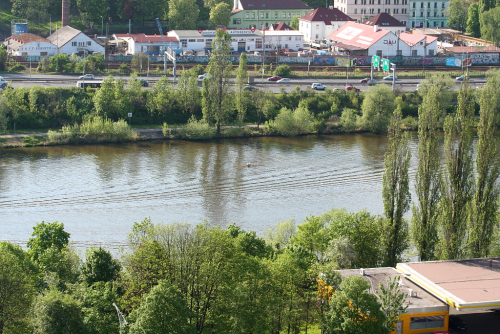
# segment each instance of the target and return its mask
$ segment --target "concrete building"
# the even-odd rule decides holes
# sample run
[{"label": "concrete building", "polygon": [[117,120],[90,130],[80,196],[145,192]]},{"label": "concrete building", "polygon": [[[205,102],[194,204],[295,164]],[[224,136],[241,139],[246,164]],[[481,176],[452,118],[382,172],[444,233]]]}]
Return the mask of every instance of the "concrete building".
[{"label": "concrete building", "polygon": [[381,13],[362,22],[363,24],[368,25],[373,27],[377,26],[382,29],[390,31],[396,35],[406,31],[406,24],[399,21],[392,16],[386,13]]},{"label": "concrete building", "polygon": [[329,35],[327,39],[330,45],[331,50],[337,52],[345,51],[350,54],[361,56],[371,56],[375,55],[382,56],[410,56],[412,52],[410,46],[399,39],[396,35],[388,30],[380,29],[377,26],[373,27],[363,24],[352,22],[348,22],[335,32]]},{"label": "concrete building", "polygon": [[431,333],[434,331],[444,331],[448,329],[448,320],[449,308],[447,304],[432,294],[422,287],[410,280],[408,276],[393,268],[371,268],[369,269],[363,269],[341,270],[340,273],[343,278],[351,276],[359,276],[365,279],[371,286],[370,293],[380,292],[379,284],[385,284],[389,278],[397,277],[400,283],[399,286],[400,291],[406,294],[405,306],[408,306],[406,313],[401,316],[396,329],[393,333],[402,334],[425,333]]},{"label": "concrete building", "polygon": [[21,33],[12,36],[6,39],[3,44],[6,48],[7,51],[10,56],[42,56],[42,57],[55,55],[58,51],[58,47],[49,40],[34,34],[28,33]]},{"label": "concrete building", "polygon": [[255,28],[260,29],[264,26],[265,28],[279,21],[284,22],[289,25],[293,16],[303,16],[312,10],[312,8],[298,0],[234,0],[234,1],[229,28],[234,29],[240,29]]},{"label": "concrete building", "polygon": [[[296,30],[266,30],[265,32],[266,50],[274,50],[281,49],[279,50],[287,49],[291,51],[298,51],[298,49],[303,47],[304,43],[304,39],[303,35],[300,31]],[[264,33],[261,31],[258,32],[264,37]]]},{"label": "concrete building", "polygon": [[385,13],[392,15],[395,18],[400,21],[408,27],[409,21],[409,4],[408,0],[339,0],[335,2],[335,7],[359,22],[362,22],[369,18],[378,14]]},{"label": "concrete building", "polygon": [[299,20],[299,31],[304,35],[304,42],[319,41],[323,40],[332,33],[340,28],[341,26],[350,21],[356,21],[338,9],[331,7],[329,8],[319,8],[303,16]]},{"label": "concrete building", "polygon": [[416,33],[401,33],[399,36],[400,40],[410,46],[410,50],[411,56],[436,56],[438,52],[437,37],[430,36],[422,34]]},{"label": "concrete building", "polygon": [[59,53],[65,53],[69,55],[73,54],[73,53],[82,55],[87,54],[98,53],[105,54],[105,48],[95,41],[80,31],[76,29],[69,26],[65,26],[55,31],[52,35],[50,35],[47,39],[52,43],[56,45],[59,49]]},{"label": "concrete building", "polygon": [[447,20],[447,16],[446,11],[449,6],[450,2],[447,0],[437,0],[432,1],[420,0],[410,0],[409,11],[410,15],[409,19],[411,23],[408,25],[412,28],[441,28],[446,27]]},{"label": "concrete building", "polygon": [[113,34],[113,40],[122,40],[126,43],[125,48],[126,49],[125,53],[128,55],[134,55],[142,52],[149,55],[157,55],[162,54],[165,49],[165,47],[173,49],[179,49],[179,40],[175,37],[164,36],[156,35],[134,34]]}]

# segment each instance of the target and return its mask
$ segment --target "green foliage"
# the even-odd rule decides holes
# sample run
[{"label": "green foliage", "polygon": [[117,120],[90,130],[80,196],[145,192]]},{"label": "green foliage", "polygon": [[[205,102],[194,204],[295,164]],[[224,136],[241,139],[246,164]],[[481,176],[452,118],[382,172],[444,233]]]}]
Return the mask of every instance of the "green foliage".
[{"label": "green foliage", "polygon": [[[76,65],[75,69],[77,72],[86,73],[99,73],[104,71],[105,69],[105,63],[103,55],[98,54],[96,55],[89,55],[85,57],[82,61],[76,63]],[[124,64],[123,62],[120,66]],[[126,63],[125,66],[127,66]]]},{"label": "green foliage", "polygon": [[1,45],[3,46],[0,46],[0,71],[5,71],[6,69],[6,64],[8,59],[8,55],[5,46]]},{"label": "green foliage", "polygon": [[276,117],[274,121],[269,121],[268,124],[269,130],[273,133],[277,133],[281,135],[288,136],[294,136],[302,134],[311,133],[314,131],[313,124],[314,118],[308,109],[299,107],[293,111],[289,109],[282,108],[280,112]]},{"label": "green foliage", "polygon": [[189,71],[193,72],[195,76],[201,75],[205,73],[205,68],[200,64],[195,65],[197,66],[192,67]]},{"label": "green foliage", "polygon": [[196,28],[196,21],[198,17],[200,11],[197,5],[195,0],[169,0],[169,6],[168,17],[170,21],[170,29],[181,30],[188,30]]},{"label": "green foliage", "polygon": [[411,200],[411,196],[409,190],[409,170],[411,155],[409,144],[410,137],[408,132],[403,131],[402,114],[400,106],[398,106],[391,120],[388,131],[388,143],[384,161],[385,169],[383,177],[383,186],[384,214],[382,239],[383,251],[386,257],[385,264],[387,266],[395,267],[403,252],[408,247],[408,225],[404,217],[409,208]]},{"label": "green foliage", "polygon": [[447,22],[447,26],[461,31],[465,31],[467,22],[468,10],[470,6],[474,1],[470,0],[450,0],[450,6],[446,9],[446,14],[448,14]]},{"label": "green foliage", "polygon": [[197,120],[193,114],[185,126],[178,130],[182,137],[195,140],[204,140],[214,138],[216,134],[216,130],[207,123],[205,119]]},{"label": "green foliage", "polygon": [[210,13],[210,17],[211,27],[214,28],[220,25],[227,26],[229,25],[230,21],[231,12],[232,8],[232,4],[230,5],[226,3],[222,2],[221,2],[216,5],[216,6],[211,8]]},{"label": "green foliage", "polygon": [[184,71],[178,80],[176,94],[177,92],[177,99],[181,108],[184,113],[193,114],[199,112],[199,108],[201,103],[201,95],[200,90],[198,86],[197,77],[194,72],[188,71]]},{"label": "green foliage", "polygon": [[81,270],[82,275],[87,284],[91,285],[97,282],[109,282],[114,280],[117,278],[121,268],[119,261],[113,258],[109,251],[104,250],[102,247],[96,248],[93,247],[86,250],[86,258]]},{"label": "green foliage", "polygon": [[271,228],[265,228],[265,238],[266,242],[270,245],[277,251],[284,249],[289,243],[292,238],[296,232],[296,226],[293,220],[287,220],[277,224]]},{"label": "green foliage", "polygon": [[131,64],[131,69],[141,74],[142,73],[147,71],[149,61],[149,57],[146,54],[142,53],[137,53],[132,57]]},{"label": "green foliage", "polygon": [[480,15],[481,21],[481,36],[482,38],[492,42],[497,46],[500,41],[500,27],[499,29],[500,21],[500,7],[495,7],[485,12]]},{"label": "green foliage", "polygon": [[140,307],[134,311],[131,318],[136,318],[135,322],[131,324],[129,333],[134,334],[154,334],[164,332],[175,334],[183,334],[196,333],[196,327],[189,320],[195,317],[194,313],[190,310],[183,297],[181,291],[165,280],[160,280],[156,286],[146,295]]},{"label": "green foliage", "polygon": [[396,330],[396,326],[399,320],[401,315],[405,313],[408,308],[408,305],[404,305],[406,301],[407,294],[400,291],[399,286],[399,280],[402,279],[398,276],[394,276],[388,278],[386,282],[386,287],[383,283],[379,283],[380,293],[376,291],[376,295],[379,297],[381,305],[381,310],[386,316],[386,326],[390,332]]},{"label": "green foliage", "polygon": [[357,128],[357,121],[358,113],[353,109],[348,108],[344,108],[341,115],[339,124],[344,132],[352,132],[356,130]]},{"label": "green foliage", "polygon": [[43,57],[39,62],[38,64],[37,71],[44,73],[49,72],[50,70],[50,58],[48,57]]},{"label": "green foliage", "polygon": [[71,63],[68,55],[63,53],[56,55],[50,57],[50,65],[49,70],[53,72],[62,73],[62,72],[69,73],[73,72],[73,63]]},{"label": "green foliage", "polygon": [[277,66],[273,73],[273,75],[278,76],[288,76],[291,74],[291,70],[290,66],[285,64],[286,65],[281,65]]},{"label": "green foliage", "polygon": [[[431,87],[436,87],[435,93],[439,95],[439,103],[442,107],[442,105],[450,104],[454,96],[455,82],[449,75],[443,74],[434,74],[421,82],[418,89],[418,93],[423,99],[431,89]],[[439,118],[444,117],[441,112],[438,116]]]},{"label": "green foliage", "polygon": [[291,19],[290,23],[290,27],[294,30],[299,30],[299,20],[300,16],[296,15]]},{"label": "green foliage", "polygon": [[479,6],[477,2],[472,2],[468,10],[467,27],[466,32],[477,38],[481,37],[480,24]]},{"label": "green foliage", "polygon": [[68,246],[70,234],[64,230],[64,224],[56,222],[50,223],[46,223],[43,221],[33,227],[33,232],[27,243],[28,251],[32,260],[37,261],[43,253],[53,247],[57,250],[60,251]]},{"label": "green foliage", "polygon": [[325,313],[324,322],[324,334],[363,334],[367,333],[384,334],[388,334],[389,332],[385,325],[386,318],[380,307],[375,296],[367,292],[370,288],[370,284],[361,277],[357,276],[351,276],[343,279],[339,290],[337,290],[330,302],[330,309]]},{"label": "green foliage", "polygon": [[390,87],[384,84],[380,84],[373,86],[366,92],[361,108],[362,115],[360,119],[360,125],[366,130],[378,133],[387,131],[387,127],[392,113],[394,109],[394,95]]},{"label": "green foliage", "polygon": [[118,121],[120,119],[125,119],[128,113],[133,111],[132,105],[124,88],[124,82],[121,80],[115,80],[111,75],[106,79],[104,79],[100,89],[98,89],[92,98],[96,112],[100,116],[104,118],[108,118],[114,121]]}]

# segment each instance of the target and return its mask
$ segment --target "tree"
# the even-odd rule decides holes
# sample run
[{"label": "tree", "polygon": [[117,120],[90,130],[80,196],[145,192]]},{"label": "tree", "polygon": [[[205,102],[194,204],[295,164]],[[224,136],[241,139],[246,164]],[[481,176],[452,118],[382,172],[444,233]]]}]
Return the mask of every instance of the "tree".
[{"label": "tree", "polygon": [[220,133],[221,125],[227,118],[232,106],[230,87],[230,75],[232,70],[231,55],[231,35],[222,29],[218,29],[216,33],[216,37],[212,44],[212,54],[209,61],[208,70],[209,77],[203,80],[202,102],[204,118],[210,123],[215,122],[218,136]]},{"label": "tree", "polygon": [[142,74],[147,68],[149,59],[148,55],[145,54],[141,52],[142,53],[136,53],[132,58],[131,64],[131,68],[140,74]]},{"label": "tree", "polygon": [[87,284],[91,285],[97,282],[107,282],[117,279],[121,266],[119,261],[113,258],[109,251],[104,250],[102,247],[96,248],[92,247],[86,251],[86,259],[81,269],[82,274]]},{"label": "tree", "polygon": [[247,111],[249,107],[252,93],[251,91],[245,91],[244,88],[248,81],[247,57],[245,52],[240,55],[239,65],[236,71],[236,90],[235,88],[236,105],[238,113],[238,119],[241,124],[245,118]]},{"label": "tree", "polygon": [[152,90],[148,91],[146,106],[150,114],[161,122],[161,121],[165,121],[165,117],[171,110],[175,109],[176,105],[176,92],[166,76],[162,76],[155,84]]},{"label": "tree", "polygon": [[500,7],[496,7],[485,12],[480,15],[481,19],[481,37],[498,45],[500,41]]},{"label": "tree", "polygon": [[74,292],[75,298],[80,302],[83,315],[83,324],[85,328],[85,333],[102,334],[115,333],[119,331],[119,323],[117,320],[116,310],[112,304],[119,300],[120,296],[118,292],[118,288],[110,282],[101,282],[103,281],[94,283],[91,287],[84,283],[77,285]]},{"label": "tree", "polygon": [[196,28],[196,21],[198,17],[200,10],[196,4],[196,0],[169,0],[169,9],[168,16],[170,24],[170,28],[173,30],[191,30]]},{"label": "tree", "polygon": [[370,288],[370,284],[361,277],[357,276],[351,276],[343,279],[339,289],[334,293],[329,305],[330,309],[324,314],[324,334],[364,334],[368,333],[379,334],[388,334],[389,332],[385,325],[386,317],[381,310],[381,306],[377,301],[376,297],[368,292]]},{"label": "tree", "polygon": [[466,32],[471,34],[473,37],[477,37],[477,38],[481,37],[480,24],[480,18],[478,6],[478,3],[474,2],[470,5],[470,6],[468,10],[467,27]]},{"label": "tree", "polygon": [[419,140],[418,149],[418,164],[415,179],[415,191],[417,198],[417,203],[413,205],[412,210],[413,214],[412,219],[412,236],[419,255],[422,261],[428,261],[434,259],[435,246],[437,242],[437,227],[438,207],[440,196],[440,180],[439,173],[441,158],[441,152],[439,146],[438,122],[439,116],[442,112],[440,102],[441,96],[439,88],[435,85],[430,87],[423,99],[423,101],[419,108],[418,129],[418,136]]},{"label": "tree", "polygon": [[361,126],[365,129],[372,132],[386,132],[390,117],[394,109],[394,94],[388,86],[384,84],[380,84],[371,87],[366,93],[361,108],[362,114],[360,121]]},{"label": "tree", "polygon": [[380,300],[382,313],[383,311],[386,316],[386,326],[390,332],[393,332],[402,314],[406,313],[408,306],[404,306],[406,299],[407,295],[399,290],[399,276],[388,277],[385,287],[381,282],[379,285],[380,292],[376,292],[376,294]]},{"label": "tree", "polygon": [[8,55],[5,47],[3,45],[1,46],[0,47],[0,71],[4,71],[6,70],[6,66],[8,58]]},{"label": "tree", "polygon": [[[427,78],[421,82],[418,88],[418,94],[423,98],[428,95],[429,92],[434,86],[435,88],[434,92],[439,96],[439,101],[441,106],[451,103],[452,99],[454,98],[455,82],[449,75],[443,74],[436,74]],[[440,108],[439,110],[442,112],[438,113],[436,121],[439,121],[443,112]]]},{"label": "tree", "polygon": [[299,20],[300,16],[296,15],[291,19],[290,23],[290,27],[294,30],[299,30]]},{"label": "tree", "polygon": [[115,80],[111,75],[106,79],[104,79],[100,89],[96,91],[92,98],[95,109],[98,115],[115,121],[126,118],[128,113],[133,111],[133,109],[128,95],[124,88],[124,81],[119,79]]},{"label": "tree", "polygon": [[0,334],[12,331],[15,327],[23,324],[29,315],[29,310],[34,298],[34,287],[33,274],[30,267],[30,261],[24,251],[18,246],[1,241],[0,246]]},{"label": "tree", "polygon": [[446,11],[446,14],[448,14],[447,24],[448,26],[463,32],[466,27],[468,11],[469,7],[473,0],[451,0],[450,5]]},{"label": "tree", "polygon": [[100,17],[107,17],[107,14],[110,8],[109,5],[109,0],[77,0],[76,2],[79,11],[83,19],[89,22],[97,23],[100,25],[102,21]]},{"label": "tree", "polygon": [[491,77],[488,81],[485,87],[481,90],[480,109],[480,120],[478,126],[478,140],[476,150],[476,184],[474,196],[472,201],[469,228],[469,241],[470,257],[476,258],[488,256],[494,235],[494,229],[498,219],[500,189],[498,184],[498,180],[500,176],[500,163],[497,158],[498,150],[498,138],[495,134],[498,117],[498,109],[500,102],[498,98],[499,90],[499,83],[495,77]]},{"label": "tree", "polygon": [[456,116],[448,115],[444,125],[445,135],[444,142],[446,160],[443,180],[441,184],[441,209],[439,220],[441,228],[440,253],[440,259],[460,259],[464,254],[466,244],[465,240],[469,205],[473,194],[474,180],[472,155],[473,149],[473,121],[475,106],[474,96],[472,90],[468,84],[464,83],[459,92]]},{"label": "tree", "polygon": [[225,3],[232,7],[233,3],[231,0],[203,0],[204,4],[204,6],[209,8],[213,8],[216,6],[220,3]]},{"label": "tree", "polygon": [[64,224],[56,222],[50,223],[46,223],[43,221],[34,227],[33,228],[33,232],[27,243],[28,251],[33,261],[37,261],[43,253],[53,247],[58,251],[60,251],[68,245],[70,234],[64,230]]},{"label": "tree", "polygon": [[178,81],[176,93],[179,95],[177,99],[184,113],[193,114],[197,111],[200,105],[201,99],[200,88],[199,90],[196,74],[190,71],[183,71]]},{"label": "tree", "polygon": [[408,172],[411,158],[411,152],[409,146],[409,134],[403,131],[403,127],[401,106],[399,105],[395,111],[388,130],[388,145],[385,157],[385,171],[383,177],[383,189],[384,209],[385,217],[382,238],[383,249],[386,256],[385,265],[393,267],[396,265],[402,253],[407,247],[408,226],[403,214],[409,209],[411,199],[409,189],[409,176]]},{"label": "tree", "polygon": [[212,28],[214,28],[221,25],[224,26],[228,26],[230,22],[231,11],[232,7],[228,4],[223,2],[219,2],[216,6],[211,8],[210,13],[210,20]]},{"label": "tree", "polygon": [[180,291],[166,280],[161,280],[145,297],[139,308],[135,310],[132,317],[137,320],[130,325],[130,334],[151,334],[162,333],[183,334],[196,333],[196,328],[188,321],[195,316],[186,303]]},{"label": "tree", "polygon": [[61,292],[51,287],[46,293],[37,296],[32,313],[32,317],[33,333],[38,334],[52,333],[56,334],[73,333],[82,333],[84,328],[82,308],[80,302],[68,294]]},{"label": "tree", "polygon": [[265,228],[265,239],[267,243],[273,247],[277,251],[284,249],[285,247],[290,241],[293,236],[296,232],[296,226],[294,220],[287,220],[277,224],[271,228]]}]

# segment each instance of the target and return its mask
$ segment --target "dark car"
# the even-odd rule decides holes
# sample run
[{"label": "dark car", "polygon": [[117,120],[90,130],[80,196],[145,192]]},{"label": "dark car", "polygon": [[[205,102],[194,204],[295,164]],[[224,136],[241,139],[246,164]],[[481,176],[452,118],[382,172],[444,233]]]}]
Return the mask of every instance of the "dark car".
[{"label": "dark car", "polygon": [[344,88],[347,92],[348,91],[354,90],[356,92],[360,92],[360,89],[353,86],[347,86]]},{"label": "dark car", "polygon": [[360,80],[360,83],[364,83],[362,84],[368,83],[369,80],[370,82],[370,78],[364,78]]},{"label": "dark car", "polygon": [[268,78],[267,77],[267,81],[277,81],[282,79],[282,77],[277,76],[273,76]]},{"label": "dark car", "polygon": [[454,330],[461,331],[466,330],[467,328],[467,326],[463,320],[458,316],[454,315],[450,315],[449,318],[449,328]]},{"label": "dark car", "polygon": [[135,80],[137,81],[138,80],[141,82],[143,87],[148,87],[149,85],[147,81],[143,79],[136,78]]},{"label": "dark car", "polygon": [[258,90],[258,88],[256,87],[247,85],[247,86],[244,87],[243,90],[254,91]]}]

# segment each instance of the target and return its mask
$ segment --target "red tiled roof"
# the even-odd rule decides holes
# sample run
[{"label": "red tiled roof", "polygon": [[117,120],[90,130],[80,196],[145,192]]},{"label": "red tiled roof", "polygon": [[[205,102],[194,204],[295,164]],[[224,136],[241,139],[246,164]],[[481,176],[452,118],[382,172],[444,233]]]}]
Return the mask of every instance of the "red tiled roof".
[{"label": "red tiled roof", "polygon": [[377,15],[365,20],[365,21],[361,23],[372,26],[377,25],[382,29],[385,27],[405,27],[405,24],[404,24],[389,14],[387,13],[381,13]]},{"label": "red tiled roof", "polygon": [[468,47],[464,46],[455,46],[451,47],[444,48],[448,51],[456,53],[484,53],[493,52],[495,53],[500,52],[500,48],[495,46],[472,46]]},{"label": "red tiled roof", "polygon": [[47,39],[42,37],[31,33],[20,33],[7,38],[18,42],[21,44],[24,44],[29,43],[34,41],[38,41],[51,43],[52,42]]},{"label": "red tiled roof", "polygon": [[436,38],[438,37],[423,35],[425,34],[415,33],[408,33],[404,32],[406,33],[401,33],[399,36],[401,40],[410,46],[412,46],[416,45],[425,39],[426,46],[427,45],[428,45],[438,39]]},{"label": "red tiled roof", "polygon": [[[133,40],[140,43],[155,42],[162,42],[162,36],[160,35],[148,35],[150,36],[143,34],[116,34],[114,35],[118,38],[125,38],[129,37],[135,39]],[[164,35],[163,38],[166,42],[178,42],[177,38]]]},{"label": "red tiled roof", "polygon": [[365,49],[369,48],[371,46],[383,37],[392,32],[385,30],[378,29],[376,32],[374,28],[366,25],[353,22],[348,22],[345,24],[336,31],[329,35],[327,39],[331,40]]},{"label": "red tiled roof", "polygon": [[327,25],[331,25],[331,21],[356,21],[336,8],[332,9],[324,8],[318,8],[313,11],[301,17],[300,19],[311,22],[323,21]]},{"label": "red tiled roof", "polygon": [[298,0],[240,0],[241,5],[244,10],[270,10],[285,9],[289,10],[300,9],[310,9],[312,8]]},{"label": "red tiled roof", "polygon": [[266,30],[280,31],[295,30],[288,25],[283,22],[279,22],[271,25],[264,30],[268,31]]}]

